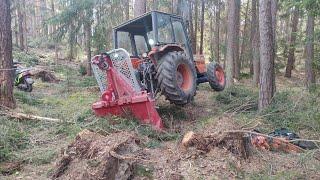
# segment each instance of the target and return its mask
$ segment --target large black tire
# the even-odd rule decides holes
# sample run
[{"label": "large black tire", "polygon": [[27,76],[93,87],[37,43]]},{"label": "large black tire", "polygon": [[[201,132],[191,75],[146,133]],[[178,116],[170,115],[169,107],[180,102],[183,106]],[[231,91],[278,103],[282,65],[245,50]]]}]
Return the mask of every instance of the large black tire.
[{"label": "large black tire", "polygon": [[[207,75],[209,83],[212,89],[214,89],[216,91],[223,91],[225,87],[226,83],[225,78],[225,74],[222,67],[217,63],[213,62],[210,62],[207,67]],[[218,77],[217,74],[217,73],[219,73]]]},{"label": "large black tire", "polygon": [[169,52],[161,57],[157,68],[157,72],[156,76],[158,83],[158,87],[163,95],[172,103],[178,105],[184,105],[190,102],[193,98],[195,94],[196,90],[196,72],[195,67],[192,61],[188,59],[184,52],[180,52],[172,51],[174,52]]}]

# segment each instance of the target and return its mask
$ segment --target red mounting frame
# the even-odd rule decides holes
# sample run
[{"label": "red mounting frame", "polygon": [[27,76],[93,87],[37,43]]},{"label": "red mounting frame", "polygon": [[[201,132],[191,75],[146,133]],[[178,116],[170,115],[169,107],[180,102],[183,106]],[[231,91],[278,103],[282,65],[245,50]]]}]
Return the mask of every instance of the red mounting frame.
[{"label": "red mounting frame", "polygon": [[120,116],[124,116],[130,112],[142,123],[147,124],[151,124],[155,129],[160,130],[163,128],[163,123],[158,113],[155,108],[155,100],[145,91],[136,92],[134,89],[124,78],[113,66],[110,57],[106,54],[99,56],[94,56],[93,63],[98,65],[100,69],[105,69],[107,74],[107,78],[108,86],[107,90],[102,94],[100,101],[96,102],[91,106],[97,116],[115,115]]}]

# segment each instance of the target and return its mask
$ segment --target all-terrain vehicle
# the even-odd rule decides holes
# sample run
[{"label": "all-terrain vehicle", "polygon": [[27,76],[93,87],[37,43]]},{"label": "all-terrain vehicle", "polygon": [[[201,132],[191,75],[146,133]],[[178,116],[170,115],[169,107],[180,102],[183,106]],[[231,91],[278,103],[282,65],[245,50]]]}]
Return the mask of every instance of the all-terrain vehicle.
[{"label": "all-terrain vehicle", "polygon": [[[115,114],[121,114],[121,106],[116,112],[110,109],[112,104],[123,105],[130,108],[134,115],[136,110],[131,107],[137,103],[133,100],[136,95],[134,93],[147,94],[149,101],[154,99],[156,94],[160,93],[166,97],[171,103],[178,105],[184,105],[191,102],[196,93],[197,84],[208,82],[213,89],[217,91],[222,91],[225,86],[225,75],[222,67],[214,62],[210,62],[207,67],[203,55],[193,55],[191,44],[183,19],[179,16],[156,11],[152,11],[120,25],[114,28],[114,50],[102,54],[93,58],[93,68],[99,83],[101,91],[105,94],[101,97],[104,102],[99,101],[93,105],[93,108],[98,115]],[[101,72],[97,74],[98,70],[103,71],[111,70],[107,73],[108,85],[101,80]],[[126,84],[132,88],[133,94],[119,92]],[[122,103],[121,96],[126,96],[126,103]],[[140,119],[146,119],[143,117],[137,117]],[[124,80],[124,84],[119,81]],[[142,107],[139,111],[143,111]],[[123,91],[130,91],[128,89]]]}]

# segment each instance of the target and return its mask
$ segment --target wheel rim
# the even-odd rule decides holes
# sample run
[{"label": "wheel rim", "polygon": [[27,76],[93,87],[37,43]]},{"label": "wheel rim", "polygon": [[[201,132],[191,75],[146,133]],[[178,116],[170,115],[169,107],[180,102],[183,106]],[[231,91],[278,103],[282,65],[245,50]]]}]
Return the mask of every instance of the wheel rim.
[{"label": "wheel rim", "polygon": [[217,67],[215,71],[215,75],[217,79],[219,84],[223,86],[225,83],[225,75],[223,69],[221,67]]},{"label": "wheel rim", "polygon": [[176,77],[179,88],[183,90],[183,91],[187,91],[192,88],[192,73],[189,67],[185,64],[180,64],[177,69]]}]

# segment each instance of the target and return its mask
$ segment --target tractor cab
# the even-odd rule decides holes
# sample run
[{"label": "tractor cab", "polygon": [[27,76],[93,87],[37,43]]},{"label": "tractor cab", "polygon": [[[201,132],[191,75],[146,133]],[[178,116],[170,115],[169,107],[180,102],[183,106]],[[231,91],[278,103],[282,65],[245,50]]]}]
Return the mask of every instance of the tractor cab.
[{"label": "tractor cab", "polygon": [[[189,39],[187,35],[187,31],[184,25],[183,19],[179,16],[156,11],[151,11],[141,16],[129,21],[122,24],[114,28],[114,45],[115,49],[120,48],[126,49],[129,53],[133,61],[137,58],[141,58],[145,56],[154,54],[169,50],[181,50],[187,53],[188,59],[193,60],[192,52]],[[156,62],[159,57],[155,57]]]}]

